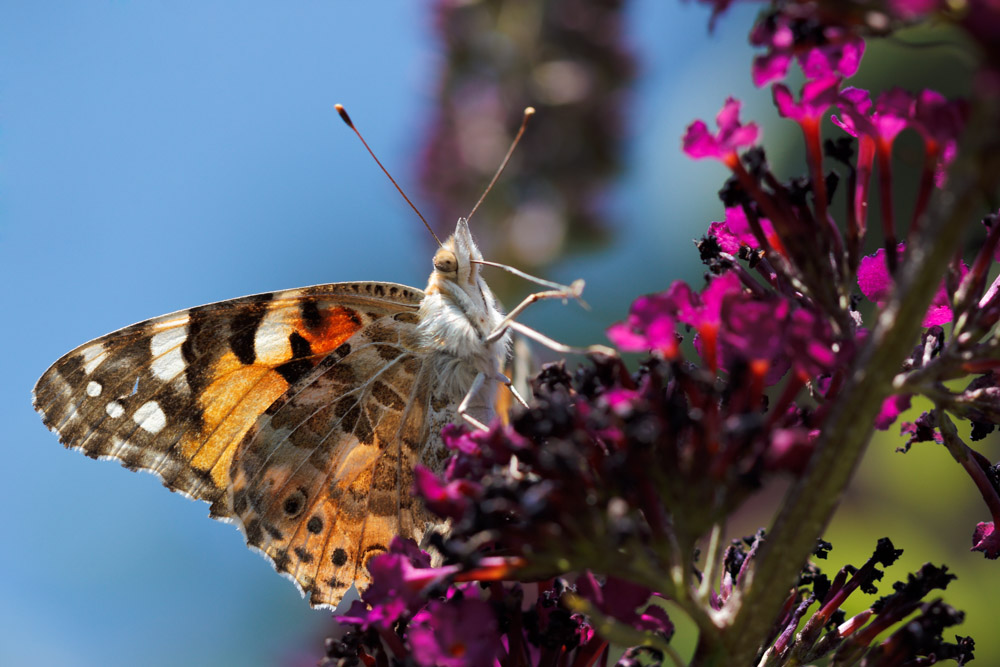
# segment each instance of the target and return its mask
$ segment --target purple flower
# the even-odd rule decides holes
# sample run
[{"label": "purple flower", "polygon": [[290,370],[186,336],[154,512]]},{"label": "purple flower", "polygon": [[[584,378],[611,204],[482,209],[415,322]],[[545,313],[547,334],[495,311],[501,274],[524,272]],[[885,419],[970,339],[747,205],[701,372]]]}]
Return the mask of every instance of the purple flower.
[{"label": "purple flower", "polygon": [[805,469],[814,450],[815,442],[819,435],[819,430],[797,426],[790,428],[778,428],[772,432],[765,460],[765,464],[768,470],[777,471],[787,471],[798,475]]},{"label": "purple flower", "polygon": [[732,167],[738,163],[738,149],[751,146],[757,141],[759,134],[758,126],[754,123],[743,125],[739,120],[740,101],[729,97],[715,119],[720,130],[715,134],[710,133],[704,121],[698,120],[689,125],[683,139],[683,150],[691,159],[715,158]]},{"label": "purple flower", "polygon": [[371,608],[365,603],[359,599],[354,601],[346,612],[336,617],[337,621],[342,624],[351,624],[358,625],[363,631],[373,627],[381,627],[386,628],[391,627],[396,620],[406,613],[406,603],[401,599],[386,601],[386,604]]},{"label": "purple flower", "polygon": [[494,664],[500,642],[496,618],[489,604],[482,600],[456,596],[444,601],[432,601],[422,610],[415,615],[408,629],[408,637],[412,656],[418,665],[449,667],[476,667]]},{"label": "purple flower", "polygon": [[792,60],[795,37],[788,18],[784,16],[777,16],[773,22],[761,21],[754,28],[750,35],[751,44],[758,46],[766,46],[769,50],[767,54],[755,57],[752,66],[752,77],[755,85],[759,87],[763,86],[770,82],[784,77]]},{"label": "purple flower", "polygon": [[742,291],[742,286],[736,273],[727,273],[720,276],[713,277],[701,294],[695,294],[688,289],[684,298],[677,299],[677,316],[680,321],[693,327],[699,334],[695,344],[710,370],[714,372],[718,368],[719,356],[719,333],[722,320],[723,299],[731,295],[739,295]]},{"label": "purple flower", "polygon": [[837,28],[828,28],[825,32],[825,39],[830,40],[828,44],[807,49],[804,55],[799,57],[799,62],[804,74],[808,78],[817,78],[835,74],[845,78],[853,76],[857,71],[865,50],[865,43],[861,38],[850,35]]},{"label": "purple flower", "polygon": [[927,159],[934,164],[935,177],[934,182],[937,187],[943,187],[948,167],[957,155],[958,138],[964,128],[968,113],[968,105],[963,101],[950,101],[934,90],[924,90],[916,96],[913,106],[911,126],[920,133],[924,140]]},{"label": "purple flower", "polygon": [[480,431],[470,432],[457,424],[449,423],[444,426],[441,433],[443,442],[449,449],[466,454],[476,454],[481,450],[480,443],[481,438],[475,437]]},{"label": "purple flower", "polygon": [[793,58],[797,58],[806,78],[818,78],[834,75],[849,77],[856,73],[864,52],[865,45],[862,39],[850,34],[842,27],[830,25],[819,27],[808,17],[795,17],[788,14],[771,14],[756,24],[750,36],[751,45],[768,48],[767,53],[753,59],[752,75],[755,86],[761,87],[770,82],[784,77]]},{"label": "purple flower", "polygon": [[833,116],[831,119],[833,123],[852,136],[856,138],[863,136],[874,137],[877,133],[869,118],[872,106],[868,90],[853,87],[849,87],[841,91],[838,105],[841,109],[843,116]]},{"label": "purple flower", "polygon": [[620,416],[628,415],[633,409],[636,404],[642,400],[642,392],[635,390],[618,387],[609,390],[602,394],[601,399],[611,410]]},{"label": "purple flower", "polygon": [[750,362],[751,368],[765,378],[765,384],[770,385],[777,383],[789,368],[789,364],[784,333],[784,326],[790,307],[787,301],[777,299],[757,300],[746,297],[728,298],[722,310],[722,327],[720,333],[721,367],[731,370],[737,360]]},{"label": "purple flower", "polygon": [[641,630],[656,632],[668,638],[672,637],[675,628],[667,612],[662,606],[655,604],[651,604],[640,614],[634,625]]},{"label": "purple flower", "polygon": [[854,137],[867,136],[884,146],[890,146],[896,137],[909,124],[912,113],[913,97],[908,91],[896,88],[881,94],[873,107],[868,91],[861,89],[850,87],[842,90],[837,103],[842,115],[832,117],[833,123]]},{"label": "purple flower", "polygon": [[688,287],[680,282],[675,282],[666,293],[643,296],[633,301],[627,321],[611,326],[606,332],[609,339],[622,350],[643,352],[655,351],[667,359],[674,359],[679,353],[679,341],[675,331],[676,320],[674,316],[676,296],[675,292]]},{"label": "purple flower", "polygon": [[818,123],[829,107],[837,102],[839,95],[840,77],[835,75],[829,75],[822,78],[807,82],[802,88],[799,102],[795,102],[790,90],[783,84],[775,84],[772,88],[774,101],[780,115],[801,123],[807,122]]},{"label": "purple flower", "polygon": [[[723,251],[733,255],[737,253],[742,244],[754,249],[760,248],[760,244],[753,231],[747,219],[746,213],[741,206],[726,208],[725,222],[712,222],[708,232],[716,237]],[[782,244],[774,229],[773,224],[766,218],[758,218],[766,240],[770,246],[780,253],[784,253]]]},{"label": "purple flower", "polygon": [[431,470],[417,463],[414,470],[414,493],[422,498],[426,506],[429,510],[442,517],[457,520],[465,513],[469,503],[469,499],[478,489],[478,485],[468,479],[459,479],[446,483],[442,482]]},{"label": "purple flower", "polygon": [[586,571],[578,577],[576,582],[578,594],[593,603],[595,607],[605,614],[613,617],[623,623],[639,627],[641,623],[641,617],[637,610],[640,605],[648,601],[652,593],[648,588],[609,575],[602,586],[590,571]]},{"label": "purple flower", "polygon": [[912,445],[918,442],[933,442],[937,444],[943,444],[944,440],[934,418],[934,414],[929,412],[924,412],[913,422],[903,422],[900,427],[900,434],[909,436],[907,443],[902,447],[902,451],[908,451]]},{"label": "purple flower", "polygon": [[912,396],[909,394],[899,394],[887,397],[883,402],[881,409],[875,421],[875,428],[883,431],[888,430],[890,426],[894,423],[900,414],[910,408]]},{"label": "purple flower", "polygon": [[994,560],[1000,557],[1000,531],[996,531],[994,521],[978,523],[973,536],[973,544],[972,551],[981,551],[989,559]]},{"label": "purple flower", "polygon": [[[880,248],[875,254],[862,258],[858,270],[858,285],[864,295],[881,308],[887,303],[893,288],[893,281],[886,262],[886,251]],[[945,282],[943,279],[922,322],[924,327],[944,324],[954,319],[950,304],[950,296]],[[901,243],[897,247],[897,255],[901,260],[906,245]],[[968,267],[962,262],[960,276],[963,277],[968,271]]]},{"label": "purple flower", "polygon": [[361,623],[365,628],[374,625],[389,627],[404,614],[414,612],[425,602],[422,593],[427,586],[448,576],[454,569],[431,568],[429,555],[419,550],[414,542],[397,536],[393,538],[389,552],[373,558],[369,565],[372,583],[362,596],[363,602],[372,608],[368,612],[356,602],[349,612],[349,622]]},{"label": "purple flower", "polygon": [[[462,478],[474,479],[492,464],[506,464],[512,455],[530,444],[511,429],[497,420],[488,431],[470,430],[455,424],[446,424],[442,430],[442,438],[445,445],[456,454],[449,463],[444,475],[446,481]],[[470,469],[469,465],[476,465],[476,469]],[[470,488],[463,488],[467,493]]]}]

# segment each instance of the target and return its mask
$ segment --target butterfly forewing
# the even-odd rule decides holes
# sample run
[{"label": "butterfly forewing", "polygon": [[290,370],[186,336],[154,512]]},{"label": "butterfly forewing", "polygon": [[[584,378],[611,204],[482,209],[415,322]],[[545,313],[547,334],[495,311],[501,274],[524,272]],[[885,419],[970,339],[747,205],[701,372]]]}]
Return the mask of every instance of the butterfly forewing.
[{"label": "butterfly forewing", "polygon": [[65,355],[44,373],[34,389],[34,405],[65,446],[80,449],[90,457],[118,459],[126,468],[149,470],[161,476],[166,487],[210,503],[214,517],[232,516],[226,496],[232,462],[239,445],[258,417],[293,384],[366,325],[389,314],[415,312],[423,295],[419,290],[386,283],[341,283],[256,295],[181,311],[127,327],[85,344]]}]

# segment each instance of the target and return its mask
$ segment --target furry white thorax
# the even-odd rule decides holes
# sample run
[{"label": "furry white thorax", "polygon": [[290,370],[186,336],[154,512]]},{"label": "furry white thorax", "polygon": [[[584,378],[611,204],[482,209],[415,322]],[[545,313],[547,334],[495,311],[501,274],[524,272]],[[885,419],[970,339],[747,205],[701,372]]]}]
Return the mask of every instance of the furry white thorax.
[{"label": "furry white thorax", "polygon": [[[486,375],[486,383],[469,404],[469,414],[487,424],[492,417],[494,401],[498,385],[497,380],[507,358],[511,344],[509,331],[492,344],[486,344],[485,339],[503,320],[504,315],[488,286],[480,274],[481,266],[470,261],[483,259],[474,242],[466,220],[460,217],[453,235],[446,240],[435,256],[435,268],[431,275],[421,304],[419,329],[426,345],[432,349],[437,394],[448,397],[456,406],[465,396],[478,373]],[[444,271],[437,260],[450,254],[455,258],[454,271]]]}]

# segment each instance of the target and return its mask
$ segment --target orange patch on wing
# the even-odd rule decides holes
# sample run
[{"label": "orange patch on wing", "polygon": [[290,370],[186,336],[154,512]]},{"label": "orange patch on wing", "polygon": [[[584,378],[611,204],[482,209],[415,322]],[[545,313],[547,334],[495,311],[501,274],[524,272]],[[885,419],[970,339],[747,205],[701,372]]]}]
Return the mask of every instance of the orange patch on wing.
[{"label": "orange patch on wing", "polygon": [[309,342],[312,352],[317,355],[325,355],[338,347],[349,339],[362,325],[359,315],[353,310],[343,307],[334,307],[322,311],[322,322],[321,326],[310,329],[301,321],[297,323],[296,329],[300,335]]},{"label": "orange patch on wing", "polygon": [[214,483],[222,488],[228,487],[230,465],[238,446],[246,433],[255,423],[260,415],[287,390],[288,384],[279,373],[265,366],[243,364],[230,352],[216,362],[212,374],[215,380],[205,388],[198,400],[203,410],[202,419],[203,427],[200,432],[187,436],[180,442],[183,455],[196,470],[209,471]]},{"label": "orange patch on wing", "polygon": [[[264,363],[245,365],[229,351],[214,364],[211,374],[215,379],[207,386],[198,399],[203,411],[201,432],[185,435],[180,444],[182,454],[194,469],[210,472],[214,484],[221,488],[228,487],[231,462],[242,439],[257,420],[288,388],[288,382],[271,367],[288,359],[287,354],[276,351],[272,358],[261,359]],[[321,326],[310,328],[301,320],[294,323],[294,329],[308,341],[314,357],[323,357],[349,339],[362,325],[360,317],[352,310],[341,306],[323,310]]]}]

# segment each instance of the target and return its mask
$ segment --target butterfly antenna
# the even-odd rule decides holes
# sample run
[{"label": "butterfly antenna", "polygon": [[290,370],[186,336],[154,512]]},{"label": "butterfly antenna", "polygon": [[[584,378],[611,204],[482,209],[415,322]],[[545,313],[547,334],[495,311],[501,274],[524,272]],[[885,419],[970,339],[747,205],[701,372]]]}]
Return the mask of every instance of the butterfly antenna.
[{"label": "butterfly antenna", "polygon": [[535,112],[534,107],[526,107],[524,111],[522,122],[507,152],[494,176],[473,208],[466,218],[471,219],[495,184],[507,165],[516,147],[525,131],[529,119]]},{"label": "butterfly antenna", "polygon": [[427,221],[414,204],[384,166],[374,153],[352,121],[345,109],[341,104],[335,104],[335,109],[346,124],[358,137],[368,152],[404,199],[416,213],[437,243],[441,247],[441,242]]}]

